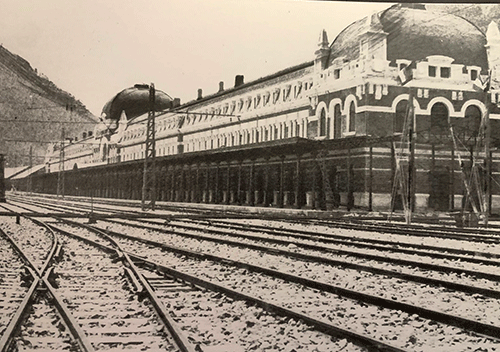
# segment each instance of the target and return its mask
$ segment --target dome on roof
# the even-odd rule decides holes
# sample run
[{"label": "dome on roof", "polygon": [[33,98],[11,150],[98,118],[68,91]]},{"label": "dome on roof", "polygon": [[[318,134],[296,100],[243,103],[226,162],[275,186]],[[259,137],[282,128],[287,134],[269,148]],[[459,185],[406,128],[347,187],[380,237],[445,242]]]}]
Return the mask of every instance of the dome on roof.
[{"label": "dome on roof", "polygon": [[[387,59],[393,63],[398,59],[421,60],[433,55],[439,55],[453,58],[455,64],[479,66],[486,72],[488,65],[485,47],[486,43],[486,37],[477,27],[468,21],[455,15],[433,12],[416,8],[409,8],[400,4],[391,7],[373,16],[371,20],[372,24],[387,34]],[[359,57],[360,35],[366,31],[367,18],[364,18],[351,24],[340,33],[330,46],[331,52],[330,61],[342,56],[349,60],[354,60]]]},{"label": "dome on roof", "polygon": [[[149,111],[149,85],[138,85],[125,89],[120,92],[104,105],[101,115],[105,114],[105,119],[110,120],[119,120],[122,112],[125,111],[126,115],[129,120],[146,113]],[[159,90],[155,90],[155,111],[162,111],[171,107],[173,99],[167,94]]]}]

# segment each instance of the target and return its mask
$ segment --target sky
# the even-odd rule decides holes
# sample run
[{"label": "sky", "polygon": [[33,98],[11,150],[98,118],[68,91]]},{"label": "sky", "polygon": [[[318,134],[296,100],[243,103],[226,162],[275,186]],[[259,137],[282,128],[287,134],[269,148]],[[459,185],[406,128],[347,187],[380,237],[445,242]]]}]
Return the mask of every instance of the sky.
[{"label": "sky", "polygon": [[44,74],[60,88],[70,93],[82,102],[95,116],[100,116],[103,105],[120,91],[137,83],[154,83],[156,88],[181,99],[182,104],[195,99],[200,87],[206,95],[218,92],[219,82],[223,81],[226,88],[234,86],[234,75],[244,75],[246,82],[313,59],[321,30],[326,29],[330,44],[339,32],[351,23],[372,13],[390,7],[391,3],[375,3],[285,0],[152,0],[146,1],[112,0],[0,0],[0,43],[11,52],[24,58],[39,72]]}]

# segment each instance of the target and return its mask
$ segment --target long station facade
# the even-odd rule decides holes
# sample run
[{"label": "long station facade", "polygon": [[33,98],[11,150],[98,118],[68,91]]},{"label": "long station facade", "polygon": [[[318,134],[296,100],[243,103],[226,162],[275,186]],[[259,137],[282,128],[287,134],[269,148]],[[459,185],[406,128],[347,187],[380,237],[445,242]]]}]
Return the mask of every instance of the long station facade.
[{"label": "long station facade", "polygon": [[[471,176],[472,164],[490,160],[491,196],[493,211],[500,208],[500,154],[496,149],[500,127],[499,67],[500,63],[500,33],[497,25],[492,22],[486,34],[462,17],[431,12],[422,7],[399,4],[357,21],[347,27],[331,42],[323,30],[310,61],[250,82],[244,82],[243,76],[236,76],[234,87],[224,88],[222,81],[217,93],[205,97],[200,90],[196,100],[183,104],[164,93],[159,98],[166,104],[155,115],[156,199],[161,201],[211,203],[319,209],[342,207],[382,211],[400,207],[405,178],[403,174],[409,159],[405,135],[408,130],[408,110],[414,111],[415,155],[414,206],[421,210],[450,210],[460,208],[467,193],[465,180]],[[30,188],[36,192],[56,193],[63,182],[64,194],[141,200],[145,151],[147,113],[136,114],[124,108],[117,113],[106,110],[100,125],[76,141],[51,147],[47,154],[45,169],[29,177]],[[488,122],[491,148],[489,159],[482,148],[486,118]],[[27,178],[12,181],[22,190],[28,183]],[[479,181],[489,176],[482,172]],[[409,101],[413,101],[413,109],[409,109]]]}]

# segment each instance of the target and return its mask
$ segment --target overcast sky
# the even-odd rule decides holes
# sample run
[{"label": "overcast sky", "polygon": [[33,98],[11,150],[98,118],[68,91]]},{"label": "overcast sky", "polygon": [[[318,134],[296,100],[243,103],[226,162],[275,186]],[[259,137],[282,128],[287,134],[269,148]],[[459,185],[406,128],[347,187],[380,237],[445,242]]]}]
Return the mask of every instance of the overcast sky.
[{"label": "overcast sky", "polygon": [[74,95],[94,114],[99,116],[104,104],[118,92],[137,83],[155,83],[156,87],[174,97],[179,97],[183,103],[196,98],[198,88],[203,88],[204,95],[217,92],[219,81],[224,81],[227,88],[234,86],[234,75],[243,74],[246,82],[303,62],[313,59],[321,29],[326,29],[331,42],[340,31],[352,22],[378,10],[390,7],[390,3],[360,3],[315,1],[253,0],[155,0],[143,1],[133,0],[0,0],[0,42],[10,51],[21,56],[62,89]]}]

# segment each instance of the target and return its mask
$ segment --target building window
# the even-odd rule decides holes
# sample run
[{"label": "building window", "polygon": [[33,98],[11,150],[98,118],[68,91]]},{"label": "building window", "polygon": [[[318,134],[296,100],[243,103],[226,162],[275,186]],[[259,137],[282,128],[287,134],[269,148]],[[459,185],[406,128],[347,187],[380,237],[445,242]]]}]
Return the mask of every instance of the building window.
[{"label": "building window", "polygon": [[451,74],[451,70],[450,67],[441,67],[440,70],[440,74],[442,78],[450,78]]},{"label": "building window", "polygon": [[341,138],[342,133],[341,129],[342,123],[341,108],[340,104],[336,104],[334,108],[334,138]]},{"label": "building window", "polygon": [[429,65],[428,70],[429,77],[436,77],[436,66],[430,66]]},{"label": "building window", "polygon": [[480,109],[476,106],[470,105],[472,106],[467,107],[465,114],[464,124],[463,129],[464,137],[466,140],[477,137],[479,134],[482,116]]},{"label": "building window", "polygon": [[402,133],[404,128],[406,118],[406,114],[408,102],[407,100],[402,100],[397,104],[396,109],[395,115],[393,123],[393,133]]},{"label": "building window", "polygon": [[432,134],[437,135],[446,135],[449,133],[448,128],[448,110],[446,106],[442,103],[437,103],[432,106],[431,111],[431,130]]},{"label": "building window", "polygon": [[342,70],[338,69],[335,69],[334,72],[334,79],[340,79],[340,71]]},{"label": "building window", "polygon": [[354,102],[351,102],[349,109],[349,132],[354,132],[355,130],[355,118],[356,120],[355,107]]},{"label": "building window", "polygon": [[470,77],[472,81],[475,81],[478,77],[478,71],[476,70],[471,70],[470,73]]},{"label": "building window", "polygon": [[326,136],[327,119],[326,118],[326,109],[322,108],[320,113],[319,120],[319,136]]}]

